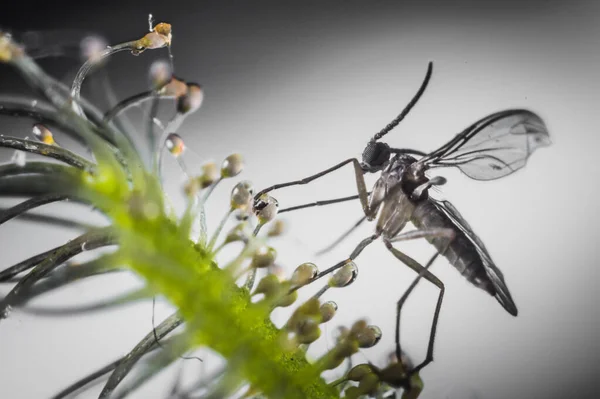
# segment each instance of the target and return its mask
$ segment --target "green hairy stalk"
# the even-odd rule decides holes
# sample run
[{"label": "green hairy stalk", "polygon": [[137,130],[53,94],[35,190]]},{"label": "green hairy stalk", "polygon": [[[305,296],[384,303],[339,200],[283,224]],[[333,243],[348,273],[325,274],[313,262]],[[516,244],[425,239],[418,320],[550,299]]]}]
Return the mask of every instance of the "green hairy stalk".
[{"label": "green hairy stalk", "polygon": [[[51,310],[25,306],[32,298],[95,275],[130,270],[145,280],[145,288],[84,309],[61,309],[66,313],[107,308],[159,295],[175,306],[177,312],[158,324],[130,353],[59,392],[54,398],[65,397],[104,376],[109,377],[99,397],[125,397],[182,355],[204,346],[221,355],[227,363],[211,382],[202,381],[179,397],[226,397],[244,391],[244,397],[293,398],[357,398],[363,395],[380,397],[393,388],[403,388],[403,398],[416,398],[423,387],[418,374],[409,374],[400,359],[381,370],[370,364],[356,366],[337,381],[328,382],[320,375],[346,362],[359,348],[373,346],[380,338],[380,330],[361,321],[340,332],[336,346],[316,359],[306,359],[306,348],[322,334],[319,326],[332,318],[337,306],[332,302],[320,303],[317,295],[296,308],[283,328],[276,327],[269,318],[273,309],[294,304],[298,290],[312,281],[317,272],[312,263],[301,264],[290,278],[280,279],[272,272],[276,253],[267,243],[269,237],[279,234],[276,220],[267,234],[259,235],[262,227],[273,220],[277,212],[277,202],[266,194],[263,199],[264,208],[253,209],[250,183],[240,182],[233,189],[227,217],[237,214],[239,222],[223,239],[219,234],[224,222],[211,236],[205,226],[204,202],[219,182],[237,175],[242,169],[242,158],[235,153],[220,165],[206,164],[199,176],[189,176],[182,161],[183,141],[174,133],[185,117],[199,108],[202,98],[201,87],[172,77],[168,63],[152,65],[152,90],[125,100],[103,113],[79,95],[86,74],[115,52],[126,51],[137,54],[149,49],[171,48],[171,25],[160,22],[142,38],[99,50],[81,67],[70,89],[45,73],[8,34],[0,32],[0,62],[11,65],[42,97],[38,104],[7,98],[0,103],[0,115],[33,119],[35,140],[1,136],[0,146],[53,159],[25,163],[16,158],[13,163],[0,165],[0,195],[28,198],[16,206],[0,210],[0,224],[17,217],[37,223],[66,226],[81,230],[81,235],[74,240],[0,271],[0,282],[15,284],[0,302],[0,324],[17,307],[29,312],[47,313]],[[182,217],[177,217],[164,192],[161,176],[161,160],[165,150],[177,159],[189,180],[186,189],[188,204]],[[66,200],[91,205],[107,217],[108,225],[101,227],[84,225],[62,217],[26,213],[42,205]],[[151,151],[142,151],[132,132],[116,119],[125,109],[147,101],[151,109],[145,129]],[[60,131],[91,149],[92,160],[60,146],[52,133]],[[155,120],[158,101],[174,99],[178,112],[165,126]],[[245,246],[230,264],[218,265],[215,255],[229,243],[242,241]],[[350,262],[331,277],[329,287],[344,287],[352,282],[357,268]],[[90,262],[75,265],[70,260],[81,252],[105,248],[113,252],[102,252]],[[142,356],[150,359],[137,375],[125,378]],[[256,285],[257,269],[269,271]]]}]

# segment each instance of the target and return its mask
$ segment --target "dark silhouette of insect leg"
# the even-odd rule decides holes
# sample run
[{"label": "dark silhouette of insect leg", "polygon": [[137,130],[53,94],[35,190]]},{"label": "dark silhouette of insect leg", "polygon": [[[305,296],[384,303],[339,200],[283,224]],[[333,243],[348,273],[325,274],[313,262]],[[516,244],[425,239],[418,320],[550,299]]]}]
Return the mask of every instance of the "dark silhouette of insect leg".
[{"label": "dark silhouette of insect leg", "polygon": [[[282,209],[278,211],[279,214],[287,212],[314,207],[327,205],[339,203],[357,199],[359,199],[359,195],[351,195],[353,196],[342,197],[329,200],[325,200],[317,201],[305,204],[294,206]],[[370,195],[370,191],[366,194]]]},{"label": "dark silhouette of insect leg", "polygon": [[[405,232],[385,241],[387,247],[390,243],[420,238],[446,238],[447,242],[443,251],[435,253],[426,264],[417,277],[413,281],[409,287],[404,293],[397,303],[396,326],[395,336],[396,344],[396,355],[399,360],[402,354],[400,340],[400,314],[404,303],[425,273],[441,253],[445,253],[450,243],[456,235],[452,229],[440,228],[432,228]],[[430,337],[429,346],[431,347],[431,351],[433,351],[433,340],[431,335]]]},{"label": "dark silhouette of insect leg", "polygon": [[360,242],[350,255],[349,257],[337,263],[333,266],[319,273],[315,276],[311,282],[313,282],[333,272],[347,264],[355,260],[364,249],[379,237],[378,233],[366,238]]},{"label": "dark silhouette of insect leg", "polygon": [[[400,341],[400,320],[401,310],[406,300],[412,292],[425,273],[424,271],[429,269],[429,268],[437,258],[440,255],[437,251],[430,259],[424,267],[424,270],[420,272],[418,276],[414,279],[409,287],[403,294],[397,303],[396,322],[395,338],[396,348],[396,354],[397,358],[401,358],[402,351]],[[430,340],[431,343],[431,337]]]},{"label": "dark silhouette of insect leg", "polygon": [[[394,256],[419,274],[409,289],[412,291],[421,277],[426,279],[440,289],[432,323],[426,358],[423,362],[414,368],[410,373],[416,373],[431,362],[433,359],[433,351],[438,320],[445,290],[444,284],[433,274],[429,270],[407,255],[393,247],[391,242],[388,240],[384,240],[385,245]],[[405,293],[398,303],[397,312],[397,323],[399,323],[401,310],[402,306],[408,295]],[[397,326],[397,336],[398,340],[396,343],[398,349],[399,343],[399,326]],[[435,259],[435,257],[428,263],[428,268]]]},{"label": "dark silhouette of insect leg", "polygon": [[364,178],[364,173],[357,158],[350,158],[334,166],[316,174],[299,180],[277,184],[262,190],[257,195],[256,193],[255,198],[259,198],[263,194],[267,193],[273,190],[296,185],[302,185],[307,184],[340,168],[347,164],[352,163],[355,171],[355,176],[358,192],[358,197],[360,200],[364,213],[370,216],[368,202],[368,194]]},{"label": "dark silhouette of insect leg", "polygon": [[361,204],[365,217],[360,220],[348,231],[332,244],[323,250],[320,251],[316,254],[321,254],[330,250],[336,246],[366,219],[370,220],[374,218],[377,211],[377,207],[370,208],[369,203],[369,193],[366,188],[366,184],[364,178],[364,172],[361,167],[359,161],[355,158],[351,158],[340,163],[324,171],[300,180],[286,183],[277,184],[262,190],[255,196],[255,200],[263,194],[276,189],[296,185],[306,184],[333,171],[334,171],[349,163],[353,164],[358,195],[326,201],[318,201],[314,204],[301,205],[297,207],[288,208],[287,211],[313,206],[325,205],[340,202],[357,198],[360,199]]},{"label": "dark silhouette of insect leg", "polygon": [[[371,208],[369,205],[368,198],[370,193],[367,190],[363,172],[358,161],[354,157],[337,165],[333,168],[338,168],[350,162],[353,162],[358,195],[325,201],[318,201],[314,203],[302,205],[295,207],[289,208],[283,211],[289,211],[313,206],[317,206],[346,201],[358,198],[360,201],[365,216],[355,223],[351,228],[335,241],[327,247],[317,252],[317,256],[331,250],[341,242],[356,228],[367,219],[373,219],[377,211],[377,207]],[[319,177],[323,175],[323,171],[321,174],[314,175],[308,178],[298,181],[276,185],[261,191],[255,198],[261,195],[261,193],[267,192],[274,188],[279,188],[288,186],[294,184],[305,184],[313,180],[317,176]],[[329,171],[336,170],[330,167]]]}]

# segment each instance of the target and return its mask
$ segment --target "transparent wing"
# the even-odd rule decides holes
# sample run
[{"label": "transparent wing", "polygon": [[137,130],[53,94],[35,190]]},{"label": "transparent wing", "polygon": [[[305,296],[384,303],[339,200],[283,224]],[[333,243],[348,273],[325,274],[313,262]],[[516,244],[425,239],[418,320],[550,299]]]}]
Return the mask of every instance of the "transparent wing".
[{"label": "transparent wing", "polygon": [[477,180],[491,180],[500,178],[510,174],[523,167],[532,153],[538,148],[550,145],[551,143],[545,124],[539,116],[527,110],[516,109],[504,111],[492,114],[474,123],[443,146],[418,161],[432,167],[452,166],[457,167],[466,175]]},{"label": "transparent wing", "polygon": [[449,202],[436,200],[430,197],[435,206],[451,219],[454,224],[462,231],[475,247],[485,269],[487,275],[493,284],[496,291],[496,298],[501,305],[511,314],[516,316],[518,311],[505,282],[502,272],[496,267],[483,243],[473,231],[470,226],[453,205]]}]

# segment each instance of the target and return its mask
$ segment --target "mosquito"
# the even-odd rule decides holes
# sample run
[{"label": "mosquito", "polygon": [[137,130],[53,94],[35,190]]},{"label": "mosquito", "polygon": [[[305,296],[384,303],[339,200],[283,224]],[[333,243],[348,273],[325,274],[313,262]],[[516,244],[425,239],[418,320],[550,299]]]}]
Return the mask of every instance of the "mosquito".
[{"label": "mosquito", "polygon": [[[394,148],[380,140],[403,120],[423,94],[431,77],[434,64],[430,62],[424,79],[417,93],[397,117],[370,139],[362,153],[362,162],[355,158],[349,158],[323,171],[303,179],[274,185],[259,192],[255,197],[255,204],[259,205],[263,194],[286,187],[307,184],[347,165],[353,165],[358,195],[301,205],[281,210],[282,212],[359,199],[364,215],[352,228],[329,248],[334,246],[365,220],[376,221],[375,233],[360,242],[349,257],[315,276],[314,281],[353,261],[369,245],[380,237],[391,254],[419,274],[397,303],[395,340],[397,357],[401,357],[400,338],[400,314],[405,300],[421,277],[438,287],[439,292],[430,332],[426,358],[410,372],[416,373],[432,361],[436,328],[446,286],[428,268],[438,255],[442,255],[471,283],[494,297],[509,314],[516,316],[518,312],[501,271],[496,267],[483,243],[453,205],[449,201],[433,199],[429,194],[429,189],[447,183],[442,176],[428,177],[428,172],[437,168],[454,167],[470,178],[476,180],[494,180],[507,176],[524,167],[530,155],[537,149],[551,144],[547,129],[541,117],[525,109],[511,109],[491,114],[473,123],[441,147],[430,153],[404,148]],[[393,246],[396,242],[424,238],[435,247],[436,251],[425,267]],[[371,191],[367,191],[364,176],[368,173],[381,173]],[[402,232],[410,220],[417,230]]]}]

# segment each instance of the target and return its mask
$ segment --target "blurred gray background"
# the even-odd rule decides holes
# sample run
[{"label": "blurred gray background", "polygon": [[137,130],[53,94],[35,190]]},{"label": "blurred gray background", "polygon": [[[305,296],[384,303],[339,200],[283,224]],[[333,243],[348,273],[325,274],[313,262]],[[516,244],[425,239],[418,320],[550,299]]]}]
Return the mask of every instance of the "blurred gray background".
[{"label": "blurred gray background", "polygon": [[[177,76],[203,84],[206,94],[204,108],[189,118],[179,132],[187,144],[186,162],[192,169],[210,158],[218,162],[232,152],[242,152],[248,164],[243,175],[259,188],[313,174],[349,157],[359,156],[368,139],[397,115],[419,87],[429,60],[435,61],[433,77],[427,92],[406,120],[385,138],[390,145],[432,151],[475,120],[501,109],[523,107],[537,112],[546,121],[554,144],[533,154],[527,167],[515,174],[494,182],[475,182],[454,171],[438,171],[450,180],[441,192],[457,207],[483,241],[504,275],[520,312],[516,319],[509,315],[490,296],[470,285],[443,259],[432,268],[447,286],[436,342],[435,361],[421,373],[426,385],[422,398],[592,398],[598,396],[599,329],[597,240],[600,232],[596,204],[600,142],[597,119],[600,60],[600,3],[593,1],[460,1],[378,2],[338,1],[232,2],[51,2],[41,5],[23,1],[2,4],[0,25],[19,33],[33,30],[47,32],[39,37],[58,42],[79,39],[83,33],[96,32],[113,44],[138,37],[147,30],[147,13],[173,24],[173,48]],[[67,318],[40,318],[18,313],[0,325],[0,398],[44,398],[129,350],[150,328],[150,304],[143,303],[112,312]],[[339,303],[339,313],[310,353],[316,355],[331,347],[335,325],[347,325],[363,315],[383,329],[382,343],[357,355],[355,360],[383,364],[393,345],[395,303],[415,275],[392,256],[379,241],[358,257],[359,279],[348,288],[328,292],[325,297]],[[331,253],[317,258],[314,253],[332,241],[362,216],[358,201],[284,215],[290,232],[274,244],[288,273],[303,261],[314,261],[323,269],[346,257],[358,242],[372,232],[373,224],[365,224]],[[0,227],[0,268],[8,267],[37,252],[54,247],[77,235],[73,232],[12,221]],[[408,301],[402,320],[402,345],[417,363],[424,357],[437,290],[423,282]],[[355,194],[353,173],[348,167],[307,186],[274,192],[282,207]],[[166,53],[132,57],[121,52],[106,66],[119,99],[146,89],[146,70],[152,60]],[[49,299],[47,303],[79,303],[115,293],[137,282],[132,278],[109,277],[78,285]],[[229,186],[223,185],[209,202],[212,226],[226,209]],[[136,394],[141,398],[163,398],[174,375],[166,375]],[[58,77],[71,79],[78,63],[45,59],[41,64]],[[398,247],[423,263],[434,252],[425,242],[410,242]],[[7,68],[1,68],[1,93],[23,93],[23,86]],[[3,119],[1,135],[31,136],[29,124]],[[167,161],[170,191],[178,194],[183,180],[175,162]],[[187,361],[186,376],[197,376],[212,365]],[[75,212],[67,205],[44,207],[47,212]],[[169,314],[166,304],[157,307],[157,320]],[[0,155],[7,162],[13,153],[4,150]],[[83,93],[94,95],[91,82]]]}]

